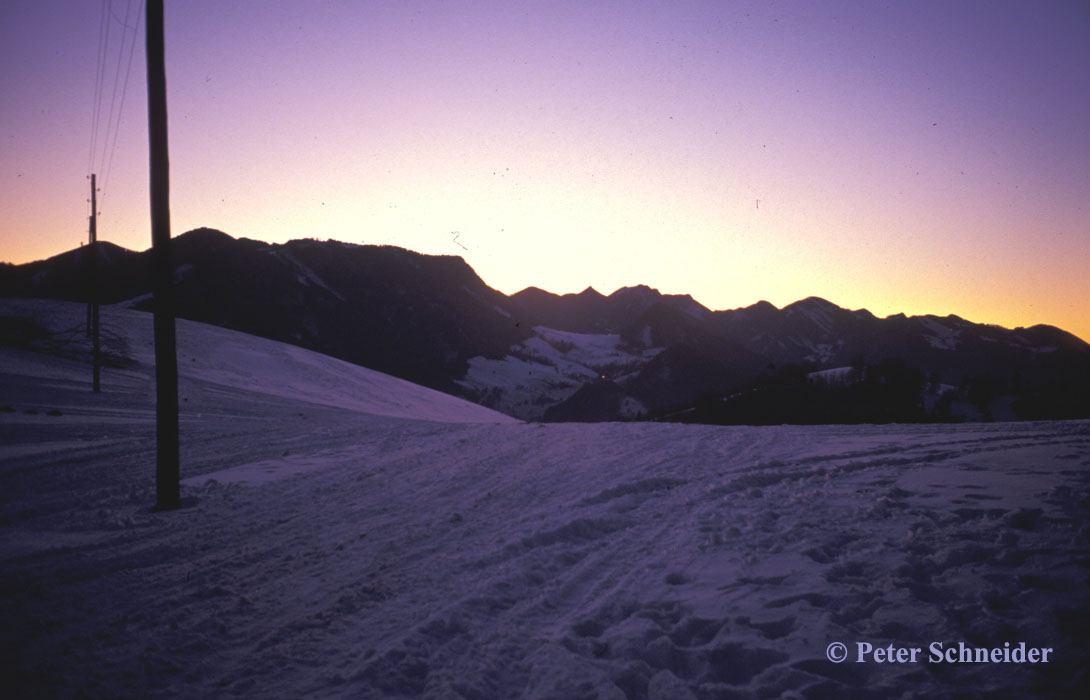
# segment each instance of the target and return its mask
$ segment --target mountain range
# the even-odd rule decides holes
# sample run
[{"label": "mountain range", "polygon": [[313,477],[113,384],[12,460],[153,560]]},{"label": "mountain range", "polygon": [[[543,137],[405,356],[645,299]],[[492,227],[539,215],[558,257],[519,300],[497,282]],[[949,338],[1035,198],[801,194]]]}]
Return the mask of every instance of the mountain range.
[{"label": "mountain range", "polygon": [[[558,295],[532,287],[509,296],[489,287],[461,257],[426,255],[398,248],[306,239],[272,245],[203,228],[172,239],[178,316],[287,342],[466,398],[525,420],[576,420],[663,419],[723,423],[791,423],[1090,417],[1090,345],[1061,329],[1044,325],[1013,329],[973,323],[956,316],[876,316],[865,310],[848,310],[814,296],[780,308],[764,301],[741,309],[712,311],[686,295],[663,294],[646,286],[626,287],[606,296],[590,288],[578,294]],[[0,265],[0,296],[88,300],[87,246],[39,262]],[[134,252],[103,241],[99,245],[99,300],[150,310],[150,251]]]}]

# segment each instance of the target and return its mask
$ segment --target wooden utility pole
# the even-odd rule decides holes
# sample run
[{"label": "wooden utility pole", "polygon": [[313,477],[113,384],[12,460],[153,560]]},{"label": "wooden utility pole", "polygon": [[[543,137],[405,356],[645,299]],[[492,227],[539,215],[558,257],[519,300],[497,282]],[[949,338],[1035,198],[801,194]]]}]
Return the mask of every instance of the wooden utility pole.
[{"label": "wooden utility pole", "polygon": [[91,177],[91,212],[89,230],[89,276],[90,280],[89,311],[90,330],[93,346],[93,392],[100,393],[100,369],[101,365],[100,348],[100,337],[98,275],[97,221],[96,176],[92,172]]},{"label": "wooden utility pole", "polygon": [[152,232],[152,273],[157,405],[157,510],[175,509],[180,506],[179,477],[178,379],[174,309],[173,268],[170,251],[169,174],[163,10],[163,0],[147,0],[146,33],[150,169],[150,201]]},{"label": "wooden utility pole", "polygon": [[[87,284],[86,335],[90,339],[92,335],[92,296],[91,281],[92,277],[90,248],[85,256],[87,256],[84,262]],[[91,191],[91,214],[89,220],[89,228],[88,247],[94,241],[96,236],[95,231],[95,214],[96,208],[94,174],[92,174]]]}]

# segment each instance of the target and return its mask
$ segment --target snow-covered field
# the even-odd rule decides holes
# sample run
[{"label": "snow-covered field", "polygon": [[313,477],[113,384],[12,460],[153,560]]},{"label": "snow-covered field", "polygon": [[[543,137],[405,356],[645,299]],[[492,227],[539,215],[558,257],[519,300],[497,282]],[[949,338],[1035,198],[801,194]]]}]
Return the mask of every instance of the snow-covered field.
[{"label": "snow-covered field", "polygon": [[[484,403],[510,415],[529,420],[540,420],[549,408],[571,397],[587,382],[600,378],[619,381],[635,373],[652,358],[661,352],[662,348],[627,348],[619,335],[573,333],[537,325],[532,337],[510,349],[510,353],[499,359],[475,357],[470,360],[466,376],[457,382]],[[634,418],[646,412],[646,407],[629,396],[621,408],[626,418]]]},{"label": "snow-covered field", "polygon": [[[5,697],[174,698],[650,698],[1081,697],[1090,677],[1090,422],[987,425],[734,428],[653,424],[523,424],[465,402],[286,346],[188,322],[179,324],[182,409],[183,509],[154,514],[154,421],[149,317],[126,309],[103,309],[108,352],[128,365],[103,371],[103,394],[91,394],[80,306],[4,300],[0,317],[34,316],[54,332],[35,344],[51,353],[0,347],[0,631]],[[950,663],[932,660],[929,647],[1018,648],[1052,648],[1047,663]],[[860,644],[922,649],[915,663],[856,662]],[[848,658],[837,664],[826,657],[832,642],[845,643]]]}]

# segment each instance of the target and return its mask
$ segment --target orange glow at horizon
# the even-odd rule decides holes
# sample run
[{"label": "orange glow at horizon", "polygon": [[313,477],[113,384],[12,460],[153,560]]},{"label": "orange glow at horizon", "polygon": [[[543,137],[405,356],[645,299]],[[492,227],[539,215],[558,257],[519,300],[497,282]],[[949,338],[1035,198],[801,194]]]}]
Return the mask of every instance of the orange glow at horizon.
[{"label": "orange glow at horizon", "polygon": [[[855,8],[852,23],[841,21],[835,6],[643,7],[622,12],[599,7],[512,7],[470,3],[461,8],[269,3],[259,18],[234,4],[196,2],[166,11],[173,234],[208,225],[237,237],[279,242],[306,237],[403,246],[426,254],[462,255],[487,284],[508,294],[533,285],[557,293],[647,284],[666,293],[687,293],[711,309],[738,308],[764,299],[780,307],[811,295],[878,315],[935,313],[1011,327],[1048,323],[1090,340],[1090,158],[1090,91],[1077,91],[1060,78],[1090,71],[1090,50],[1071,8],[997,8],[986,14],[933,2],[911,8]],[[0,106],[1,260],[19,264],[77,247],[87,236],[87,152],[94,77],[96,3],[71,4],[69,24],[55,25],[51,3],[4,11],[0,48],[6,64],[21,67],[2,78],[6,99]],[[101,207],[100,238],[138,251],[150,246],[142,54],[138,49]],[[1033,13],[1037,36],[1026,28],[1025,13]]]}]

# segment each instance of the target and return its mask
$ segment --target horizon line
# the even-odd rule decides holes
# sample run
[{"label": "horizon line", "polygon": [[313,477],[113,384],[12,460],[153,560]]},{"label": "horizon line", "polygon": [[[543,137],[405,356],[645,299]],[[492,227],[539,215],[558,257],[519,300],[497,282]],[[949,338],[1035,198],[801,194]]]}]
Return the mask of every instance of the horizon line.
[{"label": "horizon line", "polygon": [[[779,311],[784,311],[791,307],[811,300],[827,303],[841,310],[854,314],[865,313],[879,320],[887,320],[898,317],[954,319],[972,324],[1010,331],[1042,327],[1055,329],[1068,334],[1086,344],[1090,343],[1074,332],[1053,324],[1035,323],[1031,325],[1010,327],[995,323],[974,321],[955,313],[943,315],[931,313],[911,315],[901,311],[883,316],[876,315],[865,306],[855,309],[845,307],[818,295],[810,295],[786,304],[782,307],[762,298],[748,305],[725,309],[714,309],[704,304],[688,293],[665,293],[648,284],[622,285],[608,294],[602,294],[591,284],[580,291],[557,293],[533,284],[528,285],[515,292],[507,293],[492,287],[461,254],[437,254],[420,252],[400,245],[385,243],[358,243],[331,238],[303,237],[290,239],[282,243],[265,241],[245,236],[237,237],[217,228],[209,226],[200,226],[171,237],[175,240],[198,231],[207,231],[223,235],[234,241],[247,240],[270,246],[282,246],[298,242],[331,243],[360,248],[394,248],[422,256],[456,258],[462,261],[482,282],[504,296],[510,298],[532,289],[560,298],[593,292],[605,298],[611,297],[623,290],[645,288],[661,296],[686,297],[711,313],[742,311],[766,304]],[[61,256],[78,251],[86,245],[81,241],[80,245],[44,258],[19,263],[0,260],[0,265],[15,267],[47,262]],[[152,247],[137,251],[101,238],[97,242],[105,243],[138,255],[148,253]]]}]

